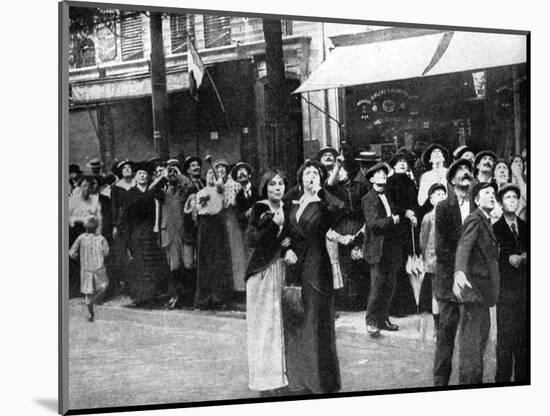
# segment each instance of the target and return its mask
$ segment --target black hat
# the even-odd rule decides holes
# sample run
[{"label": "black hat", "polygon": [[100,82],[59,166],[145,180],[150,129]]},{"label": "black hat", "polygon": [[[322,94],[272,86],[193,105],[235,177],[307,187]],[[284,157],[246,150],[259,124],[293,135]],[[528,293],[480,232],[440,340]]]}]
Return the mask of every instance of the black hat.
[{"label": "black hat", "polygon": [[472,193],[472,197],[475,199],[480,191],[486,188],[491,187],[494,189],[496,195],[498,191],[497,186],[493,181],[489,181],[491,182],[478,182],[473,188]]},{"label": "black hat", "polygon": [[83,173],[78,164],[70,164],[69,167],[69,174],[74,173],[78,174],[82,174]]},{"label": "black hat", "polygon": [[101,168],[102,165],[100,160],[96,158],[94,158],[89,161],[87,165],[90,169],[97,168]]},{"label": "black hat", "polygon": [[184,173],[186,173],[188,169],[190,164],[195,161],[198,162],[201,167],[202,167],[202,160],[200,157],[196,156],[188,156],[184,161],[182,166],[183,172]]},{"label": "black hat", "polygon": [[135,172],[135,163],[129,160],[124,160],[119,162],[114,166],[112,170],[114,174],[120,178],[122,177],[122,168],[126,165],[130,165],[132,169],[132,172]]},{"label": "black hat", "polygon": [[473,150],[469,147],[465,145],[464,145],[457,147],[453,152],[453,156],[454,160],[457,160],[461,158],[463,154],[469,151],[473,153]]},{"label": "black hat", "polygon": [[143,170],[147,172],[147,173],[151,175],[154,171],[156,166],[150,162],[148,161],[140,161],[142,162],[138,162],[132,167],[134,168],[136,173],[141,170]]},{"label": "black hat", "polygon": [[432,143],[425,149],[422,155],[422,161],[425,167],[427,168],[431,167],[430,162],[431,154],[434,150],[439,149],[440,149],[446,162],[447,161],[449,160],[448,151],[445,147],[437,143]]},{"label": "black hat", "polygon": [[435,183],[430,186],[428,193],[428,198],[437,190],[441,190],[445,191],[446,194],[447,192],[447,190],[445,185],[441,183]]},{"label": "black hat", "polygon": [[495,163],[499,157],[493,152],[489,150],[484,150],[480,152],[475,156],[475,157],[474,165],[476,168],[482,158],[485,156],[491,156],[494,160]]},{"label": "black hat", "polygon": [[387,176],[388,172],[389,174],[389,169],[386,163],[380,162],[379,162],[368,170],[365,175],[366,180],[370,182],[370,179],[376,172],[380,170],[384,170]]},{"label": "black hat", "polygon": [[362,151],[355,157],[355,161],[360,162],[365,162],[370,163],[377,162],[380,160],[377,156],[375,151]]},{"label": "black hat", "polygon": [[156,169],[156,167],[161,166],[166,166],[166,161],[163,159],[159,157],[153,157],[149,159],[148,158],[147,163],[151,164],[152,168],[152,169]]},{"label": "black hat", "polygon": [[324,153],[332,153],[335,159],[338,155],[338,151],[330,146],[326,146],[322,148],[321,148],[317,154],[316,159],[316,160],[320,161],[321,157]]},{"label": "black hat", "polygon": [[390,166],[394,167],[396,163],[400,160],[405,159],[410,168],[411,167],[412,167],[414,163],[415,155],[411,152],[405,149],[400,149],[391,159],[389,162]]},{"label": "black hat", "polygon": [[251,174],[252,176],[252,168],[248,163],[244,162],[239,162],[235,164],[230,173],[232,178],[236,181],[237,179],[237,173],[240,167],[241,168],[245,168],[250,176]]},{"label": "black hat", "polygon": [[521,198],[521,192],[520,188],[516,185],[512,184],[506,184],[498,191],[497,196],[497,200],[502,203],[502,199],[505,193],[509,191],[513,191],[517,194],[518,199]]},{"label": "black hat", "polygon": [[469,160],[465,159],[459,159],[457,160],[451,164],[447,171],[446,176],[447,181],[450,183],[459,167],[463,166],[467,166],[472,173],[473,173],[473,168],[472,164]]}]

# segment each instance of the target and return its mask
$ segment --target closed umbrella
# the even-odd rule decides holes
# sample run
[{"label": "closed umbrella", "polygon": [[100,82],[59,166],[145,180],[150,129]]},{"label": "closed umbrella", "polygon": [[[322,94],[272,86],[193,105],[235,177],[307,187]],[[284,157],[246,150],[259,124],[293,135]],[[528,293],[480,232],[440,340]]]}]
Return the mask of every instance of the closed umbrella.
[{"label": "closed umbrella", "polygon": [[[414,228],[411,222],[411,234],[413,249],[413,253],[408,256],[406,264],[406,271],[412,287],[417,310],[417,314],[419,314],[419,305],[421,289],[425,274],[424,265],[422,257],[417,255],[416,251],[414,235]],[[420,319],[417,326],[419,332],[423,332],[425,329],[424,321]]]}]

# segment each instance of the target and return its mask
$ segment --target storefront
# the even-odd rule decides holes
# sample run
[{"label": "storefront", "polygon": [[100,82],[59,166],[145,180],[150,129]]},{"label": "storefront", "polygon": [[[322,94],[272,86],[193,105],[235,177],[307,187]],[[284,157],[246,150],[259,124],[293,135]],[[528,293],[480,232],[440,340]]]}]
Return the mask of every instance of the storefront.
[{"label": "storefront", "polygon": [[518,152],[526,146],[528,89],[526,61],[527,35],[496,34],[469,32],[433,32],[425,35],[363,44],[337,47],[322,65],[294,92],[298,93],[335,88],[339,90],[340,106],[338,117],[342,126],[342,141],[355,148],[371,147],[383,158],[402,146],[410,147],[417,141],[441,143],[451,150],[464,143],[478,150],[489,148],[504,156]]}]

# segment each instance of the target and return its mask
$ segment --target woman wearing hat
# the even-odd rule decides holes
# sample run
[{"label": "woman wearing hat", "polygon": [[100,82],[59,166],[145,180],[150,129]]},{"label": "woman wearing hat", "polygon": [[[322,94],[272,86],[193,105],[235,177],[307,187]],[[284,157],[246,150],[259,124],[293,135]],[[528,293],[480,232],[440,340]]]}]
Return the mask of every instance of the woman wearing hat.
[{"label": "woman wearing hat", "polygon": [[289,215],[289,228],[292,251],[288,250],[287,255],[296,255],[296,263],[288,269],[288,276],[287,280],[301,284],[304,310],[304,318],[295,331],[291,331],[286,321],[288,377],[291,385],[300,385],[312,393],[330,393],[338,391],[341,386],[339,365],[336,349],[334,305],[333,301],[334,285],[330,261],[325,240],[328,229],[336,222],[343,209],[343,203],[323,189],[322,185],[326,179],[326,171],[323,165],[314,160],[307,160],[300,168],[297,175],[298,183],[303,193],[300,199],[292,202]]},{"label": "woman wearing hat", "polygon": [[231,253],[228,241],[227,230],[224,215],[222,211],[224,206],[223,177],[215,175],[213,167],[206,172],[206,186],[196,193],[196,204],[198,224],[197,239],[197,283],[195,299],[195,306],[202,309],[218,308],[227,304],[233,287],[231,263]]},{"label": "woman wearing hat", "polygon": [[146,162],[135,164],[135,185],[128,190],[121,218],[120,225],[124,231],[122,238],[124,247],[129,261],[131,261],[131,277],[128,282],[129,294],[133,301],[133,306],[152,306],[158,289],[164,264],[164,259],[160,250],[154,229],[156,213],[155,191],[149,188],[150,179],[153,173],[152,166]]},{"label": "woman wearing hat", "polygon": [[405,271],[405,264],[408,256],[413,254],[412,238],[417,239],[418,233],[418,216],[417,195],[418,191],[415,183],[409,173],[415,156],[408,152],[399,152],[390,160],[390,165],[395,173],[387,178],[387,194],[389,199],[393,204],[396,213],[407,220],[398,225],[399,241],[401,242],[402,256],[402,263],[397,271],[396,287],[392,302],[391,309],[392,314],[397,316],[411,314],[415,313],[416,307],[414,296]]},{"label": "woman wearing hat", "polygon": [[431,169],[427,171],[421,176],[417,201],[419,206],[423,206],[428,198],[428,189],[435,183],[439,183],[446,184],[446,177],[447,169],[444,165],[448,159],[448,152],[446,148],[436,143],[434,143],[428,146],[422,155],[422,159],[426,167],[431,167]]}]

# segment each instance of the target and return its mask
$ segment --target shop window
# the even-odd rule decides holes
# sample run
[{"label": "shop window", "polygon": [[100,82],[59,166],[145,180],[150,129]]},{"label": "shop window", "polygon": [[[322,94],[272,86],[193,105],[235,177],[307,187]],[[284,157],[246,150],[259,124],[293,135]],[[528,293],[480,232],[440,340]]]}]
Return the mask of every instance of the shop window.
[{"label": "shop window", "polygon": [[122,61],[128,61],[143,58],[143,41],[141,16],[140,12],[130,11],[121,11],[121,47]]},{"label": "shop window", "polygon": [[211,48],[228,45],[231,43],[231,31],[230,18],[227,16],[214,16],[204,15],[204,30],[205,48]]},{"label": "shop window", "polygon": [[95,42],[89,37],[78,34],[71,36],[69,56],[69,68],[81,68],[94,66],[96,62],[95,57]]},{"label": "shop window", "polygon": [[194,16],[187,14],[171,14],[170,17],[171,47],[172,54],[186,52],[187,50],[187,37],[189,36],[193,42],[195,37],[194,28]]}]

